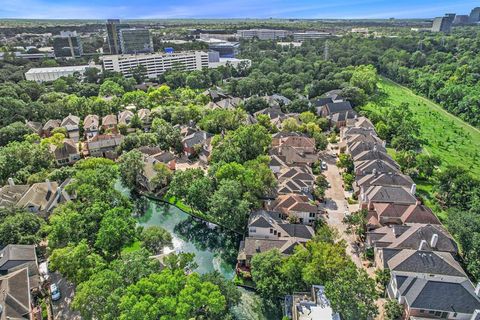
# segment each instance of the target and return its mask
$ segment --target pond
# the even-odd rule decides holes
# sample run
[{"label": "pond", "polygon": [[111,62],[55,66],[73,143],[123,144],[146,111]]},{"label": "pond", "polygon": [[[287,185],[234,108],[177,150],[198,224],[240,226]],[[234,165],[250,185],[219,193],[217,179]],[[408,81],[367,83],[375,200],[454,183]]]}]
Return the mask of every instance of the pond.
[{"label": "pond", "polygon": [[146,227],[151,226],[160,226],[170,232],[172,237],[173,248],[169,248],[165,250],[166,253],[174,251],[177,252],[195,253],[195,262],[199,266],[195,271],[201,273],[206,273],[214,271],[219,271],[226,279],[232,279],[234,275],[234,268],[240,236],[232,232],[213,225],[192,217],[183,211],[172,205],[159,201],[148,199],[147,208],[144,215],[137,219],[139,225]]}]

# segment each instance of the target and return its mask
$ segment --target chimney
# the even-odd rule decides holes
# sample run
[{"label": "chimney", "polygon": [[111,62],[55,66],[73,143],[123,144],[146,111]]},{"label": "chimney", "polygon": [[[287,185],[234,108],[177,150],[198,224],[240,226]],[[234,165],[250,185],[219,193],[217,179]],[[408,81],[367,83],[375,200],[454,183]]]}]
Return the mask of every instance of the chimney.
[{"label": "chimney", "polygon": [[430,245],[432,248],[436,248],[436,247],[438,240],[438,234],[434,233],[436,234],[433,234],[431,240]]},{"label": "chimney", "polygon": [[416,184],[412,184],[411,189],[410,191],[413,196],[415,196],[416,190]]},{"label": "chimney", "polygon": [[8,185],[10,186],[14,186],[15,184],[13,178],[9,177],[8,180]]},{"label": "chimney", "polygon": [[260,253],[260,244],[259,240],[255,240],[255,248],[257,253]]},{"label": "chimney", "polygon": [[419,251],[423,251],[425,248],[427,244],[428,243],[424,240],[421,240],[419,247],[418,251],[419,249]]},{"label": "chimney", "polygon": [[376,152],[377,150],[377,145],[375,144],[373,148],[373,151]]},{"label": "chimney", "polygon": [[47,186],[47,190],[46,199],[49,200],[52,194],[52,187],[51,183],[49,179],[46,179],[45,181]]}]

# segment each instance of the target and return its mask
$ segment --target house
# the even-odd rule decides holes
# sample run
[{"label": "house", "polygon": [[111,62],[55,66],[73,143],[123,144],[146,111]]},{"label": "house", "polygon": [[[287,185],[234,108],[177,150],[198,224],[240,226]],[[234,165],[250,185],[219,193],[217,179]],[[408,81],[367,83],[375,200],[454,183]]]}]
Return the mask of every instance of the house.
[{"label": "house", "polygon": [[344,139],[346,145],[351,145],[355,143],[360,141],[381,144],[383,144],[383,142],[377,135],[375,131],[369,129],[357,128],[351,128],[351,129],[344,133],[344,136],[343,141]]},{"label": "house", "polygon": [[162,163],[166,165],[170,170],[174,171],[176,168],[176,157],[173,153],[169,152],[162,151],[152,155],[144,154],[144,167],[142,173],[137,177],[137,181],[142,185],[142,187],[151,192],[155,190],[157,186],[154,182],[154,178],[156,177],[157,173],[154,166],[158,163]]},{"label": "house", "polygon": [[338,128],[341,128],[346,126],[348,121],[357,117],[357,113],[356,112],[352,110],[353,111],[347,111],[335,113],[326,118],[330,120],[330,124]]},{"label": "house", "polygon": [[386,225],[394,225],[392,224],[401,225],[407,223],[439,224],[440,222],[429,208],[419,204],[414,204],[410,205],[394,203],[373,203],[372,206],[373,209],[368,211],[367,218],[367,228],[372,229],[379,228]]},{"label": "house", "polygon": [[285,297],[285,310],[284,314],[288,319],[297,320],[341,320],[340,315],[331,309],[330,303],[325,294],[325,286],[313,285],[310,292],[304,292],[294,293]]},{"label": "house", "polygon": [[281,171],[282,167],[286,167],[287,166],[283,159],[280,156],[276,155],[271,155],[270,158],[269,168],[271,169],[274,174],[278,173]]},{"label": "house", "polygon": [[8,178],[8,184],[0,188],[0,209],[10,208],[14,206],[27,191],[28,191],[29,187],[28,185],[15,185],[15,184],[12,178]]},{"label": "house", "polygon": [[115,115],[111,114],[110,115],[106,115],[106,116],[102,118],[102,129],[106,132],[112,132],[116,130],[118,122],[117,123],[117,118]]},{"label": "house", "polygon": [[352,156],[352,160],[354,158],[363,152],[368,151],[374,150],[380,152],[387,153],[384,142],[380,143],[376,142],[358,141],[356,143],[350,144],[346,146],[346,153],[350,154]]},{"label": "house", "polygon": [[0,274],[4,274],[8,273],[8,271],[23,265],[29,264],[33,262],[37,266],[37,259],[34,245],[29,245],[9,244],[0,251]]},{"label": "house", "polygon": [[213,135],[205,131],[197,131],[193,133],[188,135],[182,139],[183,150],[185,155],[188,157],[190,157],[197,154],[203,150],[209,150],[210,142]]},{"label": "house", "polygon": [[216,102],[221,101],[219,100],[230,98],[230,96],[224,92],[221,88],[218,87],[214,89],[208,89],[202,93],[204,95],[209,97],[211,101]]},{"label": "house", "polygon": [[277,199],[267,205],[269,210],[279,212],[281,213],[283,218],[298,219],[299,223],[306,224],[311,224],[317,219],[318,215],[318,207],[310,202],[310,200],[307,196],[298,194],[286,194],[284,195],[279,195]]},{"label": "house", "polygon": [[72,139],[65,139],[60,146],[53,144],[50,145],[50,152],[54,155],[55,161],[58,166],[61,166],[75,163],[76,161],[80,160],[80,155],[78,150],[77,145]]},{"label": "house", "polygon": [[83,123],[84,131],[85,138],[88,140],[92,138],[98,134],[100,129],[99,118],[99,117],[100,116],[91,114],[86,116]]},{"label": "house", "polygon": [[342,90],[340,89],[334,89],[336,90],[331,90],[323,94],[324,97],[331,98],[334,103],[338,102],[342,102],[345,101],[345,98],[341,96],[342,92]]},{"label": "house", "polygon": [[63,119],[61,123],[61,127],[65,128],[67,132],[68,137],[74,141],[76,144],[79,140],[80,130],[79,128],[80,118],[76,116],[69,114],[68,116]]},{"label": "house", "polygon": [[332,98],[328,97],[323,97],[325,98],[319,97],[321,98],[313,99],[311,101],[312,105],[316,108],[317,112],[317,114],[320,114],[321,110],[321,107],[325,106],[328,103],[333,103],[333,102]]},{"label": "house", "polygon": [[335,114],[350,112],[353,114],[354,111],[349,101],[343,101],[341,102],[336,102],[328,103],[321,107],[319,111],[318,115],[325,118],[333,116]]},{"label": "house", "polygon": [[370,129],[374,130],[375,128],[373,124],[368,118],[361,116],[359,117],[355,117],[357,118],[347,120],[347,127],[354,127],[361,128]]},{"label": "house", "polygon": [[139,110],[138,111],[138,116],[142,123],[143,127],[145,131],[149,131],[151,126],[152,121],[151,117],[151,113],[150,109],[146,109],[144,108]]},{"label": "house", "polygon": [[249,218],[248,225],[248,235],[240,244],[239,253],[237,257],[237,271],[250,271],[250,265],[252,257],[256,254],[273,249],[277,249],[281,253],[285,255],[289,255],[293,253],[296,246],[305,243],[313,237],[315,233],[313,227],[299,224],[292,224],[285,222],[282,218],[282,214],[278,212],[272,211],[259,210],[252,213]]},{"label": "house", "polygon": [[307,166],[300,167],[284,167],[281,171],[277,173],[277,177],[279,184],[277,189],[279,194],[300,193],[306,194],[306,195],[310,194],[313,190],[315,182],[315,177],[312,173],[311,168]]},{"label": "house", "polygon": [[366,190],[371,186],[402,186],[411,189],[414,184],[413,180],[407,175],[402,174],[397,172],[379,173],[375,171],[375,173],[367,174],[356,180],[353,185],[354,190],[355,194],[359,194],[362,187]]},{"label": "house", "polygon": [[260,115],[265,115],[269,116],[270,119],[272,124],[276,123],[277,125],[276,124],[277,129],[281,124],[281,120],[285,119],[286,115],[281,109],[279,106],[271,106],[273,107],[268,107],[258,111],[254,113],[254,116],[257,117]]},{"label": "house", "polygon": [[118,114],[118,124],[120,125],[124,125],[128,126],[130,124],[131,120],[134,115],[132,111],[128,110],[124,110]]},{"label": "house", "polygon": [[30,121],[25,121],[25,123],[26,127],[34,133],[39,135],[40,137],[42,134],[42,123],[38,122]]},{"label": "house", "polygon": [[0,296],[0,305],[1,307],[0,320],[21,319],[35,319],[31,316],[33,312],[32,307],[32,301],[30,291],[30,286],[27,267],[25,267],[2,276],[0,276],[0,289],[2,293]]},{"label": "house", "polygon": [[61,123],[61,121],[57,119],[49,119],[42,128],[42,135],[46,137],[50,137],[52,134],[53,129],[58,128],[60,127]]},{"label": "house", "polygon": [[316,149],[316,147],[315,140],[312,138],[304,136],[287,136],[279,139],[278,144],[281,147],[292,147],[305,153],[315,153]]},{"label": "house", "polygon": [[281,131],[272,135],[272,141],[271,146],[273,147],[277,147],[281,145],[286,138],[291,137],[307,137],[305,134],[297,132],[291,132]]},{"label": "house", "polygon": [[450,253],[442,252],[404,249],[392,254],[385,263],[391,274],[391,280],[387,287],[387,293],[390,299],[395,299],[404,306],[404,319],[454,319],[477,320],[480,314],[480,285],[474,287],[459,264]]},{"label": "house", "polygon": [[37,183],[33,184],[23,195],[16,204],[17,207],[22,208],[34,213],[45,215],[50,212],[60,203],[70,201],[73,195],[68,194],[65,190],[66,186],[72,181],[69,179],[65,180],[60,186],[57,182],[52,182],[47,179],[45,182]]},{"label": "house", "polygon": [[90,140],[86,142],[86,147],[90,156],[97,157],[104,157],[114,159],[118,157],[116,150],[123,140],[123,135],[119,134],[101,134],[95,136]]},{"label": "house", "polygon": [[0,306],[2,307],[0,315],[0,319],[4,320],[11,319],[35,319],[32,308],[33,307],[32,294],[37,295],[40,290],[40,279],[36,254],[34,245],[25,245],[11,244],[0,250],[0,289],[2,293],[0,296]]},{"label": "house", "polygon": [[438,224],[408,223],[402,225],[397,225],[385,226],[378,229],[367,232],[367,238],[366,243],[367,247],[374,247],[376,251],[386,249],[419,249],[420,247],[425,251],[439,251],[452,253],[455,256],[458,252],[458,248],[455,241],[442,225]]},{"label": "house", "polygon": [[270,96],[265,96],[263,97],[270,107],[280,107],[289,105],[291,102],[291,100],[282,95],[276,94],[274,94]]},{"label": "house", "polygon": [[357,155],[352,159],[354,162],[354,164],[357,163],[360,165],[360,162],[369,161],[380,160],[386,162],[395,167],[398,167],[398,164],[386,153],[373,149],[375,150],[365,151]]},{"label": "house", "polygon": [[399,173],[400,169],[397,163],[391,159],[385,158],[385,160],[381,159],[377,159],[361,161],[354,162],[354,174],[356,175],[357,179],[366,175],[370,174],[395,173]]},{"label": "house", "polygon": [[282,159],[282,161],[288,165],[309,165],[313,163],[318,160],[318,155],[315,153],[306,153],[300,149],[290,146],[282,146],[278,147],[272,147],[270,150],[270,156],[277,156]]},{"label": "house", "polygon": [[373,203],[391,203],[409,205],[417,204],[417,200],[415,196],[415,184],[414,186],[410,189],[400,186],[371,186],[367,189],[361,190],[359,199],[360,203],[360,207],[363,209],[374,210]]}]

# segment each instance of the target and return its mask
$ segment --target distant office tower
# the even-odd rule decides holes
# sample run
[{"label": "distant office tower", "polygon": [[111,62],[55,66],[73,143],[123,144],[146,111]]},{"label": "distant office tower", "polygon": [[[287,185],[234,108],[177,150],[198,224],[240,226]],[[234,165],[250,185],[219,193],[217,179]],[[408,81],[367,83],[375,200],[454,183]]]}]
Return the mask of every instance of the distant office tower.
[{"label": "distant office tower", "polygon": [[124,54],[150,53],[154,52],[152,38],[149,29],[142,29],[130,28],[128,29],[120,29],[119,34],[121,53]]},{"label": "distant office tower", "polygon": [[218,43],[210,43],[209,46],[209,50],[218,52],[220,58],[235,58],[236,56],[239,52],[239,43],[235,42],[220,42]]},{"label": "distant office tower", "polygon": [[173,69],[189,71],[196,70],[200,70],[204,68],[208,68],[209,57],[207,52],[197,51],[193,52],[165,53],[126,55],[108,55],[103,57],[103,62],[104,70],[120,72],[126,77],[132,77],[132,70],[141,65],[145,67],[147,77],[151,78],[155,78],[167,71]]},{"label": "distant office tower", "polygon": [[449,13],[445,14],[445,17],[451,22],[449,23],[453,23],[454,19],[455,19],[456,15],[455,13]]},{"label": "distant office tower", "polygon": [[453,23],[455,25],[459,25],[468,24],[469,20],[469,16],[467,15],[456,15],[454,20]]},{"label": "distant office tower", "polygon": [[471,12],[469,18],[469,22],[472,23],[476,23],[480,22],[480,7],[475,7]]},{"label": "distant office tower", "polygon": [[53,39],[53,45],[55,57],[79,57],[83,55],[83,48],[82,43],[80,38],[74,30],[73,32],[67,31],[61,31],[59,36],[55,36]]},{"label": "distant office tower", "polygon": [[120,24],[120,20],[118,19],[108,19],[106,24],[107,34],[107,38],[110,54],[119,54],[121,53],[120,36],[120,29],[126,28],[130,28],[128,24]]},{"label": "distant office tower", "polygon": [[447,17],[438,17],[434,19],[431,31],[433,32],[437,32],[450,33],[451,29],[452,21]]},{"label": "distant office tower", "polygon": [[269,40],[282,39],[286,37],[287,36],[287,32],[286,30],[264,29],[251,29],[249,30],[239,30],[238,29],[237,34],[239,38],[248,39],[257,38],[260,40]]},{"label": "distant office tower", "polygon": [[303,41],[311,39],[321,39],[326,38],[331,36],[331,34],[327,32],[308,31],[306,32],[301,32],[293,33],[293,37],[294,41]]}]

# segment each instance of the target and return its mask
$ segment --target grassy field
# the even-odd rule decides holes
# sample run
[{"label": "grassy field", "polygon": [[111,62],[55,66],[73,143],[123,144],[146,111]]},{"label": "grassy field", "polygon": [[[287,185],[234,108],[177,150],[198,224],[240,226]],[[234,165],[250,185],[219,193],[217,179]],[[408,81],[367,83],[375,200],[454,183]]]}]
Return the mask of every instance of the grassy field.
[{"label": "grassy field", "polygon": [[[464,122],[460,119],[448,113],[440,106],[427,99],[417,95],[410,90],[382,77],[379,87],[387,94],[387,100],[395,105],[399,105],[403,102],[409,103],[410,107],[414,114],[416,119],[420,124],[421,139],[424,141],[423,146],[424,152],[438,156],[442,161],[441,169],[443,169],[448,165],[457,165],[462,166],[469,170],[474,176],[480,177],[480,130]],[[365,108],[375,108],[375,105],[370,105]]]}]

